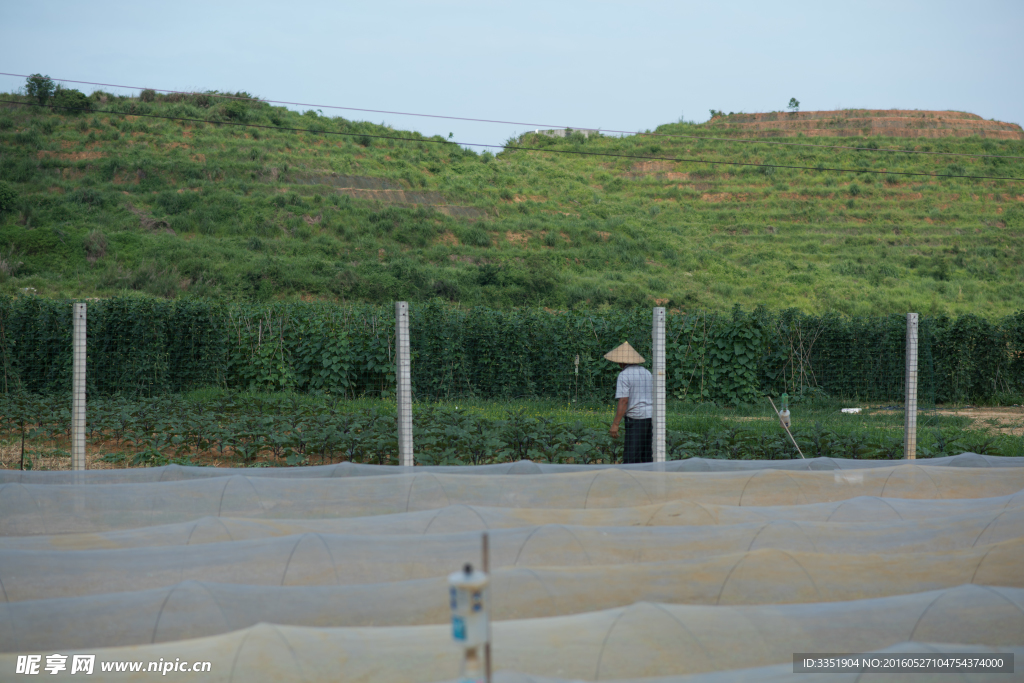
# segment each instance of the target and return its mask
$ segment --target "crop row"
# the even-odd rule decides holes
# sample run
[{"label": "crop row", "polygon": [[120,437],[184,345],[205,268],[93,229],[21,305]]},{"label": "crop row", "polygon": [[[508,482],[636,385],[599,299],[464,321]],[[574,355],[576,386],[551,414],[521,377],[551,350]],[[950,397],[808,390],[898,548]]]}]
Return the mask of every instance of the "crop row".
[{"label": "crop row", "polygon": [[[234,390],[321,393],[350,398],[394,395],[394,314],[391,307],[313,303],[227,304],[198,299],[173,302],[123,297],[88,303],[88,384],[89,396],[116,394],[157,395],[214,386]],[[666,320],[667,389],[672,398],[732,405],[749,404],[783,392],[880,401],[903,400],[906,320],[898,315],[852,318],[834,314],[806,315],[794,310],[775,312],[760,308],[748,313],[737,308],[730,314],[707,312],[670,312]],[[467,397],[608,400],[619,368],[603,359],[604,352],[626,340],[650,359],[651,309],[552,312],[541,309],[466,308],[436,302],[410,305],[413,398],[432,400]],[[919,399],[925,403],[1007,401],[1024,396],[1024,313],[993,321],[974,316],[921,318],[919,345]],[[22,296],[0,299],[0,392],[68,392],[71,373],[71,302]]]},{"label": "crop row", "polygon": [[[168,396],[152,398],[109,397],[89,401],[86,433],[92,448],[107,453],[106,459],[126,465],[162,464],[171,461],[232,463],[245,466],[291,466],[349,461],[358,463],[397,464],[397,434],[393,403],[375,402],[355,407],[348,403],[304,401],[297,397],[258,397],[224,394],[211,401]],[[528,415],[523,408],[508,408],[499,419],[447,405],[417,405],[413,430],[418,465],[482,464],[524,459],[553,463],[612,463],[621,461],[622,446],[603,428],[578,419]],[[781,431],[762,432],[734,427],[704,431],[668,430],[667,455],[670,460],[688,458],[773,459],[794,457],[794,450]],[[67,443],[70,436],[70,407],[66,397],[18,395],[0,396],[0,435],[33,443]],[[794,431],[806,457],[883,458],[902,458],[902,437],[892,429],[836,431],[815,423]],[[984,432],[934,430],[921,440],[920,454],[924,457],[958,453],[967,450],[1000,454],[1000,440]]]}]

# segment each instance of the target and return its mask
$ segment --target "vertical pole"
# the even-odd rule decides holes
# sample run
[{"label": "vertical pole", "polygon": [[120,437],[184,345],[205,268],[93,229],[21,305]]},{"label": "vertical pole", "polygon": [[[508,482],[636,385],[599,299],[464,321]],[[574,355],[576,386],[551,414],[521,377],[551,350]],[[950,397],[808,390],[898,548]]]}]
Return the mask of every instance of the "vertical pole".
[{"label": "vertical pole", "polygon": [[653,401],[653,461],[663,463],[666,459],[666,378],[665,355],[665,330],[666,308],[657,306],[653,311],[652,339],[654,392]]},{"label": "vertical pole", "polygon": [[87,310],[85,303],[75,303],[73,317],[73,361],[72,396],[72,470],[86,470],[85,445],[86,397],[86,317]]},{"label": "vertical pole", "polygon": [[906,459],[916,459],[916,433],[918,398],[917,388],[918,382],[918,337],[919,317],[918,313],[907,313],[906,347],[905,402],[905,426],[904,453]]},{"label": "vertical pole", "polygon": [[[488,627],[487,641],[484,646],[484,663],[485,683],[492,683],[491,635],[491,629],[490,620],[488,620],[487,629]],[[489,548],[489,534],[485,531],[482,537],[482,571],[490,577]]]},{"label": "vertical pole", "polygon": [[406,467],[414,466],[411,394],[411,373],[408,302],[401,301],[396,303],[396,387],[399,458],[399,465]]}]

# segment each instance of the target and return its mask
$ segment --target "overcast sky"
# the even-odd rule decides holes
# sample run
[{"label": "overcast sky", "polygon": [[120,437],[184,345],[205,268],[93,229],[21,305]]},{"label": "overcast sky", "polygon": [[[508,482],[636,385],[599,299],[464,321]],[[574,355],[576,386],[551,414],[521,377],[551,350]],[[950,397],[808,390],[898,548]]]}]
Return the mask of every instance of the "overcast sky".
[{"label": "overcast sky", "polygon": [[[485,0],[422,2],[205,1],[143,2],[136,0],[3,0],[0,4],[0,71],[176,90],[244,90],[268,99],[590,128],[641,130],[680,119],[706,121],[709,109],[750,112],[783,110],[791,96],[806,110],[864,108],[955,109],[1014,123],[1024,123],[1024,0],[807,2],[732,1],[728,2],[489,2]],[[497,144],[529,127],[472,123],[383,114],[333,113],[431,134],[454,134],[457,141]],[[25,79],[0,76],[0,91],[21,87]]]}]

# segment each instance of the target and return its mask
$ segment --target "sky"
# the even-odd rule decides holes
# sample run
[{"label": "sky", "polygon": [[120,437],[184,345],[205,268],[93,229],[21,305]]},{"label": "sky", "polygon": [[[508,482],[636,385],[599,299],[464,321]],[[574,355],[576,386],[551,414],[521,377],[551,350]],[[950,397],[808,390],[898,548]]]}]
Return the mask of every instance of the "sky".
[{"label": "sky", "polygon": [[[799,100],[803,111],[848,108],[948,109],[972,112],[986,118],[1024,124],[1024,32],[1024,0],[808,2],[733,1],[727,2],[491,2],[486,0],[421,2],[217,1],[140,2],[136,0],[1,0],[0,5],[0,71],[161,89],[243,91],[273,100],[520,122],[506,125],[322,109],[323,113],[442,135],[463,143],[501,144],[509,137],[541,126],[641,131],[679,120],[706,121],[710,110],[754,112],[784,110],[791,96]],[[24,85],[24,78],[0,75],[0,91],[11,92]],[[88,93],[95,87],[69,84]]]}]

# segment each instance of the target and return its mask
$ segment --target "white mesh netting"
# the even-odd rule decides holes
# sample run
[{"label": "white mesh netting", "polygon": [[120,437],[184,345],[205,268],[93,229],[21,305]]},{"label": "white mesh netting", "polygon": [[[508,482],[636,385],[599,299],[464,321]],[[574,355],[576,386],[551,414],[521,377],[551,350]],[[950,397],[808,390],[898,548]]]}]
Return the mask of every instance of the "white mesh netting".
[{"label": "white mesh netting", "polygon": [[[600,611],[493,623],[494,667],[532,674],[595,680],[648,677],[764,666],[792,661],[793,652],[865,652],[907,641],[950,643],[1020,648],[1024,632],[1024,589],[970,586],[850,602],[741,606],[678,605],[644,602]],[[216,681],[373,681],[381,683],[446,680],[458,671],[460,654],[451,642],[450,627],[445,625],[337,628],[318,628],[262,624],[220,635],[151,645],[108,648],[101,655],[110,660],[165,660],[212,661],[212,675],[203,678]],[[0,655],[0,670],[14,671],[13,655]]]},{"label": "white mesh netting", "polygon": [[[966,454],[953,458],[902,464],[830,460],[759,462],[690,461],[686,467],[560,467],[521,463],[497,467],[403,471],[363,465],[247,472],[174,467],[124,471],[0,473],[0,679],[12,674],[19,653],[94,653],[100,661],[210,660],[210,673],[168,673],[166,678],[211,681],[443,681],[455,678],[461,654],[451,642],[446,575],[466,562],[479,563],[482,530],[488,530],[492,571],[494,665],[504,683],[580,680],[749,681],[815,681],[820,676],[792,673],[793,652],[1024,652],[1024,469],[1014,460]],[[152,672],[109,674],[112,680],[150,680]],[[992,674],[955,680],[1001,680]],[[829,682],[854,679],[830,673]]]},{"label": "white mesh netting", "polygon": [[[705,472],[772,469],[802,471],[891,467],[894,461],[833,458],[815,458],[779,460],[733,460],[692,458],[661,463],[598,465],[555,464],[537,463],[527,460],[488,465],[468,466],[427,466],[411,468],[345,462],[328,465],[293,468],[253,468],[245,470],[245,476],[283,478],[320,478],[406,474],[412,471],[457,474],[550,474],[597,470],[602,468],[632,471]],[[82,472],[0,470],[0,483],[35,483],[58,484],[97,483],[139,483],[230,476],[237,474],[239,469],[168,465],[156,467],[113,470],[107,469]],[[917,465],[957,467],[1013,467],[1024,466],[1022,459],[965,452],[958,455],[918,460]]]},{"label": "white mesh netting", "polygon": [[72,532],[94,532],[187,521],[204,515],[272,519],[370,516],[433,509],[459,504],[521,508],[625,508],[670,501],[685,501],[737,506],[767,506],[832,502],[862,496],[926,499],[979,498],[1013,494],[1024,488],[1024,468],[953,468],[907,464],[851,471],[784,471],[769,469],[729,472],[687,473],[602,469],[553,475],[467,475],[431,472],[365,477],[323,478],[252,477],[239,475],[154,483],[66,485],[8,483],[0,486],[0,535],[54,534]]}]

